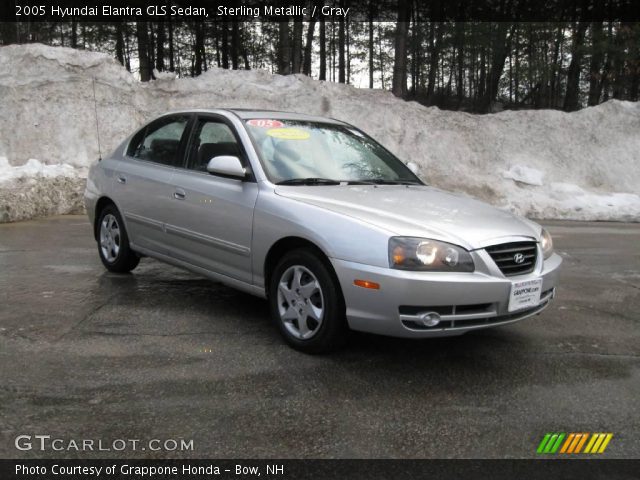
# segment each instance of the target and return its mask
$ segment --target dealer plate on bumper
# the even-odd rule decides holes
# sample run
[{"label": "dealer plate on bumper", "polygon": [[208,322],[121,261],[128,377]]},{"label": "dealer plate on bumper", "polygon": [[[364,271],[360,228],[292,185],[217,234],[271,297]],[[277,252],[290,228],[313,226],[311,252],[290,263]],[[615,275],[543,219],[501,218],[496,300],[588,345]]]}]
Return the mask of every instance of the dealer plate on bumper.
[{"label": "dealer plate on bumper", "polygon": [[539,279],[529,280],[518,282],[512,282],[508,308],[509,312],[537,306],[540,302],[543,281],[540,277]]}]

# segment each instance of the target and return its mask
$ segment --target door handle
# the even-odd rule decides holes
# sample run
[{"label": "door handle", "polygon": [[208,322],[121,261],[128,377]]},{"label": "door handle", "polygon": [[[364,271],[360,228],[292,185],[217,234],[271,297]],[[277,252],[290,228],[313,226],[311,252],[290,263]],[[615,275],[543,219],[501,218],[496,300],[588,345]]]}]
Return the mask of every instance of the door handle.
[{"label": "door handle", "polygon": [[182,200],[184,200],[186,197],[186,193],[183,189],[177,188],[179,189],[176,189],[173,195],[175,199]]},{"label": "door handle", "polygon": [[126,182],[126,177],[122,176],[124,175],[119,175],[117,178],[117,182],[123,184],[127,183]]}]

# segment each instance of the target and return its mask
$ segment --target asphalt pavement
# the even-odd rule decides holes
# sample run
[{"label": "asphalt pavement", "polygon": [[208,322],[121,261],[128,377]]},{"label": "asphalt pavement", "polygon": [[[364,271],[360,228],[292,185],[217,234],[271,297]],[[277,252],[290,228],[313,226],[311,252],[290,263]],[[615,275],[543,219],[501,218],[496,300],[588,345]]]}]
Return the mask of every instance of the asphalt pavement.
[{"label": "asphalt pavement", "polygon": [[[541,315],[515,324],[456,337],[415,341],[354,334],[345,350],[326,356],[309,356],[287,348],[270,322],[266,302],[151,259],[144,259],[132,275],[107,274],[100,262],[88,222],[85,216],[64,216],[0,226],[0,458],[70,457],[354,458],[535,458],[538,444],[546,432],[610,432],[614,435],[602,458],[637,458],[640,445],[640,224],[545,222],[564,261],[557,301]],[[78,453],[72,445],[85,440],[94,440],[94,450]],[[127,447],[121,452],[119,440],[127,440]],[[130,440],[139,440],[134,451]]]}]

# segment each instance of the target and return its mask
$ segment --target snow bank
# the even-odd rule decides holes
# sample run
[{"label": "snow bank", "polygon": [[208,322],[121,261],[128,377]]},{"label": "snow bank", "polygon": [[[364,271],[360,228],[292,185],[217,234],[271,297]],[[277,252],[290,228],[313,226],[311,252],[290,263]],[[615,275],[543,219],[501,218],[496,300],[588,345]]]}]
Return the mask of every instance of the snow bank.
[{"label": "snow bank", "polygon": [[75,168],[67,164],[60,164],[46,165],[35,159],[30,159],[22,166],[11,166],[5,157],[0,157],[0,223],[58,214],[79,213],[83,211],[82,197],[87,169],[83,168]]},{"label": "snow bank", "polygon": [[[113,59],[103,54],[33,44],[0,48],[0,153],[13,165],[21,165],[35,157],[48,164],[63,163],[76,167],[86,167],[97,158],[92,79],[95,79],[103,154],[111,149],[140,124],[158,114],[175,108],[242,107],[288,110],[335,117],[362,128],[403,159],[420,165],[424,180],[439,187],[467,193],[494,204],[531,217],[588,220],[640,220],[640,103],[613,101],[571,114],[547,110],[510,111],[482,116],[423,107],[417,103],[398,100],[391,93],[316,81],[300,75],[284,77],[261,71],[210,70],[198,78],[175,79],[169,73],[148,84],[141,84]],[[78,190],[65,190],[49,200],[63,202],[55,207],[56,212],[74,203],[61,198],[78,197]],[[77,188],[77,177],[70,184],[51,186],[41,174],[35,181],[50,188]],[[1,185],[0,189],[17,188],[14,179]],[[63,175],[52,178],[73,179]]]}]

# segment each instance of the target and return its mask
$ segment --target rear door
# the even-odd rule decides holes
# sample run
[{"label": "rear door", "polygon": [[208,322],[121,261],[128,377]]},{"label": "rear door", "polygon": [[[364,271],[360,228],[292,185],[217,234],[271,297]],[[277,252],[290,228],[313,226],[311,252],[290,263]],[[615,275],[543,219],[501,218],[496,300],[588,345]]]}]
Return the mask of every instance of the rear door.
[{"label": "rear door", "polygon": [[172,207],[167,210],[167,233],[170,255],[189,263],[248,283],[252,282],[251,267],[251,247],[253,212],[258,193],[257,185],[250,172],[246,181],[214,175],[207,172],[206,167],[211,158],[221,155],[231,155],[239,157],[249,172],[250,166],[244,149],[232,123],[223,116],[208,114],[199,116],[194,120],[193,131],[186,154],[187,160],[186,168],[177,170],[172,179],[173,188]]},{"label": "rear door", "polygon": [[185,144],[188,137],[189,125],[193,115],[187,114],[176,114],[162,117],[143,128],[132,138],[125,156],[118,166],[114,186],[114,196],[125,219],[130,239],[134,247],[138,246],[160,253],[166,254],[166,234],[164,230],[167,209],[171,206],[173,197],[172,178],[177,168],[183,166]]}]

